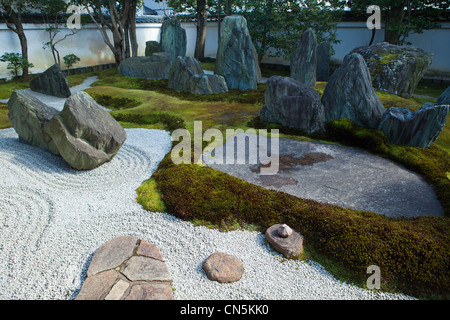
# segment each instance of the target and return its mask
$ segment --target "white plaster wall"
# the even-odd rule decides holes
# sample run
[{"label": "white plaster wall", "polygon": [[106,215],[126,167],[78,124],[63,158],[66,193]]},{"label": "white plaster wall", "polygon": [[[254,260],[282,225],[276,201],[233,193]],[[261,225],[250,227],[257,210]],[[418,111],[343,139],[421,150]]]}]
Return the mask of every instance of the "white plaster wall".
[{"label": "white plaster wall", "polygon": [[[68,38],[58,46],[61,57],[73,53],[82,59],[73,67],[80,67],[101,64],[113,63],[114,59],[110,50],[104,42],[102,37],[95,25],[90,24],[86,26],[77,34]],[[450,74],[450,60],[447,55],[450,50],[450,23],[444,23],[441,29],[428,30],[421,34],[411,34],[408,39],[412,44],[434,54],[434,58],[430,69]],[[371,32],[364,22],[346,22],[338,24],[337,36],[342,42],[334,46],[335,54],[333,58],[340,60],[353,49],[357,47],[367,45],[371,36]],[[54,63],[50,51],[42,49],[42,43],[48,41],[48,35],[43,25],[30,25],[25,25],[25,30],[28,40],[30,60],[35,66],[30,72],[37,73],[44,71]],[[144,55],[146,41],[153,40],[160,41],[160,23],[137,24],[137,35],[139,47],[139,55]],[[6,52],[20,52],[20,45],[17,35],[8,29],[4,23],[0,25],[0,55]],[[205,57],[215,57],[218,43],[218,27],[216,22],[209,22],[207,32],[205,50]],[[187,56],[193,56],[195,48],[196,30],[194,23],[181,23],[187,34]],[[289,61],[278,58],[264,57],[263,62],[289,65]],[[10,74],[6,67],[6,63],[0,63],[0,78],[9,78]],[[375,43],[383,41],[384,29],[376,31]],[[60,35],[64,35],[69,30],[63,30]]]}]

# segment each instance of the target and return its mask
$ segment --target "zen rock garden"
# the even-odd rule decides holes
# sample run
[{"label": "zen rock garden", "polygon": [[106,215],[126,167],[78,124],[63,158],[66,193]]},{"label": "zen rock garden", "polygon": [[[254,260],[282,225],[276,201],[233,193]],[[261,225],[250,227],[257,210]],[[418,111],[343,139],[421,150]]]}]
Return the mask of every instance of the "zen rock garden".
[{"label": "zen rock garden", "polygon": [[[426,103],[416,112],[404,107],[393,107],[386,110],[376,92],[383,91],[407,98],[411,97],[426,69],[431,64],[432,55],[411,46],[403,47],[382,43],[356,49],[349,53],[335,71],[330,75],[331,44],[318,42],[313,29],[308,29],[301,36],[290,63],[290,77],[272,76],[265,82],[264,105],[260,111],[260,120],[302,130],[307,134],[324,134],[332,121],[345,118],[364,128],[380,130],[392,144],[429,148],[438,138],[444,127],[449,110],[450,86],[435,103]],[[26,90],[15,90],[8,103],[10,121],[21,141],[63,158],[70,167],[79,171],[91,171],[113,160],[127,141],[127,133],[120,123],[90,95],[83,91],[72,94],[65,75],[58,66],[54,65],[29,83],[32,91],[66,99],[63,110],[59,111],[47,105]],[[152,80],[166,79],[169,88],[179,92],[189,92],[196,95],[211,95],[225,93],[231,90],[257,90],[262,78],[257,55],[244,16],[232,15],[224,19],[213,73],[205,73],[199,61],[186,55],[186,32],[177,19],[167,19],[162,23],[160,41],[146,41],[145,56],[126,58],[118,67],[117,73],[124,76]],[[173,276],[163,256],[155,244],[134,236],[118,236],[103,244],[93,253],[81,288],[76,296],[76,300],[174,300]],[[211,251],[203,261],[197,261],[205,280],[225,286],[241,281],[246,276],[247,268],[240,257],[220,251]],[[273,255],[296,260],[304,251],[305,236],[281,220],[263,231],[265,240],[274,251]],[[317,152],[306,154],[304,165],[312,165],[334,159],[331,155]],[[314,90],[317,81],[328,81],[322,95]],[[299,159],[283,155],[282,164]],[[131,154],[137,148],[137,144],[125,151]]]}]

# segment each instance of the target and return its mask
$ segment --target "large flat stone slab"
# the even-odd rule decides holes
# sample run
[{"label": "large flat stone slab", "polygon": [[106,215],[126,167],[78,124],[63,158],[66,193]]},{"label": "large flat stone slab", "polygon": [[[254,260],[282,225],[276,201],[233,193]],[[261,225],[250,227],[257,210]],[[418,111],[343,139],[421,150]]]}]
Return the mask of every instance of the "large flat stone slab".
[{"label": "large flat stone slab", "polygon": [[158,248],[153,244],[135,237],[129,236],[121,236],[108,241],[97,250],[92,259],[87,273],[87,277],[80,291],[77,296],[76,300],[173,300],[172,281],[171,275]]},{"label": "large flat stone slab", "polygon": [[[204,161],[208,166],[249,182],[270,189],[282,191],[304,199],[310,199],[323,203],[327,203],[353,209],[373,212],[391,217],[443,216],[443,209],[432,188],[419,175],[404,168],[390,161],[353,148],[316,142],[306,142],[287,139],[279,139],[279,157],[280,161],[278,173],[271,175],[262,175],[260,163],[250,164],[247,157],[239,160],[246,164],[226,164],[225,160],[227,144],[232,142],[231,138],[225,145],[225,151],[223,146],[216,148],[217,154],[224,153],[224,164],[214,163],[213,159],[204,155]],[[248,143],[245,148],[245,154],[249,153]],[[244,138],[246,134],[238,134],[237,137]],[[259,147],[250,149],[254,153],[253,149],[259,152]],[[237,162],[237,156],[236,147],[234,157]]]}]

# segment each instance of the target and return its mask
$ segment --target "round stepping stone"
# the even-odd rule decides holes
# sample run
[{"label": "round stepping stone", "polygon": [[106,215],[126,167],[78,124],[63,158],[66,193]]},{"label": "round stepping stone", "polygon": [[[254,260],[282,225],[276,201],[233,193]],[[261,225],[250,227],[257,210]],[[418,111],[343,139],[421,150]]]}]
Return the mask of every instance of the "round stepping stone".
[{"label": "round stepping stone", "polygon": [[[275,224],[266,230],[265,235],[267,240],[274,248],[276,250],[282,254],[287,258],[293,258],[297,256],[302,252],[303,248],[303,236],[297,231],[293,230],[287,226],[282,224]],[[288,227],[292,232],[285,232],[287,228]],[[291,235],[286,236],[289,233]]]},{"label": "round stepping stone", "polygon": [[203,269],[206,273],[208,279],[222,283],[229,283],[238,281],[242,276],[244,269],[242,262],[234,256],[221,252],[216,252],[206,259],[203,265]]}]

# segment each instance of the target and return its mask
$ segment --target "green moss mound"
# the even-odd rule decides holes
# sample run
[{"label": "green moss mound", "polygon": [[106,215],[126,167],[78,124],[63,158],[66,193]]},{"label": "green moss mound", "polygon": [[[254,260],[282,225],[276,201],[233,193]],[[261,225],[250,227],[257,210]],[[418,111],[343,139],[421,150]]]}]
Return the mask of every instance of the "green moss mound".
[{"label": "green moss mound", "polygon": [[[347,209],[310,200],[304,200],[288,194],[260,187],[207,167],[192,165],[173,165],[169,154],[161,163],[153,178],[169,213],[185,220],[197,220],[209,222],[213,225],[240,224],[250,224],[259,226],[264,229],[276,223],[286,223],[298,230],[305,236],[305,248],[311,252],[320,253],[313,258],[318,261],[326,260],[349,269],[355,282],[360,283],[367,278],[366,270],[369,265],[378,265],[382,272],[383,289],[390,291],[400,290],[402,292],[419,296],[448,297],[450,285],[448,270],[450,263],[450,255],[447,249],[447,244],[450,239],[450,226],[448,218],[434,217],[423,217],[411,219],[394,219],[373,213]],[[145,208],[145,201],[139,201]]]},{"label": "green moss mound", "polygon": [[118,110],[128,109],[133,108],[138,106],[142,103],[138,101],[137,100],[124,97],[113,97],[109,95],[99,94],[101,95],[92,95],[92,96],[96,101],[98,103],[104,107],[109,109]]},{"label": "green moss mound", "polygon": [[184,119],[168,113],[162,112],[156,112],[143,114],[139,113],[121,112],[111,112],[111,114],[115,119],[116,121],[121,122],[132,123],[140,125],[152,125],[158,123],[162,125],[162,129],[172,132],[177,129],[185,128]]}]

